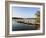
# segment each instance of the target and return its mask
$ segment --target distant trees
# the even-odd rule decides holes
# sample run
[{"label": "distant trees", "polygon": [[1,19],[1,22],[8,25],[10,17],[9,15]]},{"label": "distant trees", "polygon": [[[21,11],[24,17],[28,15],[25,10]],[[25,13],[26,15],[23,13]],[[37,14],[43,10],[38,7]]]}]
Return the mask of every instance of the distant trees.
[{"label": "distant trees", "polygon": [[36,22],[35,20],[36,25],[35,26],[37,30],[40,26],[40,11],[37,11],[35,15],[36,15]]}]

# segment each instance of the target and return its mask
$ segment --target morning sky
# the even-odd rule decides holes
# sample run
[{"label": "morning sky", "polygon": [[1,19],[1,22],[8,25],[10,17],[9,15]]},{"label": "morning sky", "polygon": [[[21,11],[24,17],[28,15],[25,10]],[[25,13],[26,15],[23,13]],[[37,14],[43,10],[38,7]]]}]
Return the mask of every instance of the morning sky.
[{"label": "morning sky", "polygon": [[35,15],[38,10],[41,10],[37,7],[38,8],[34,7],[12,7],[12,17],[16,17],[27,18],[35,18],[37,16]]}]

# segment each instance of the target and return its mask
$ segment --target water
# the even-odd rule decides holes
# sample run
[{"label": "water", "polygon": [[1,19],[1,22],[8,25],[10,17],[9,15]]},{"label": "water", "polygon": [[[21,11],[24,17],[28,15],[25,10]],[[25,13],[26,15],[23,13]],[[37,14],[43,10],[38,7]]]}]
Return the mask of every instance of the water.
[{"label": "water", "polygon": [[32,25],[30,25],[19,23],[16,22],[15,19],[13,19],[12,24],[12,31],[17,31],[28,30],[36,30],[34,26]]}]

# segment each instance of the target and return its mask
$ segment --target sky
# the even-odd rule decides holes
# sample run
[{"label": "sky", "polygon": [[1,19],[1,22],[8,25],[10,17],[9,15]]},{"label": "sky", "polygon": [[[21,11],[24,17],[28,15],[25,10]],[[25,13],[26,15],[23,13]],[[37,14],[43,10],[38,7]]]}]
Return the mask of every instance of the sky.
[{"label": "sky", "polygon": [[40,8],[36,7],[12,7],[12,17],[16,17],[27,18],[35,18],[37,16],[35,15],[38,10],[40,11]]}]

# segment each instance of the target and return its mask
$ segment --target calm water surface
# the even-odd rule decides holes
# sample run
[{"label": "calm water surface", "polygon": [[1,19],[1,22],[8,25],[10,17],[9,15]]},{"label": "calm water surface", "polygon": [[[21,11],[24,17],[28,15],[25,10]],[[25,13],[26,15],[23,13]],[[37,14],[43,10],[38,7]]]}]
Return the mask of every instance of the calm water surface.
[{"label": "calm water surface", "polygon": [[28,30],[36,30],[34,26],[32,25],[30,25],[19,23],[16,22],[14,18],[12,21],[12,31],[17,31]]}]

